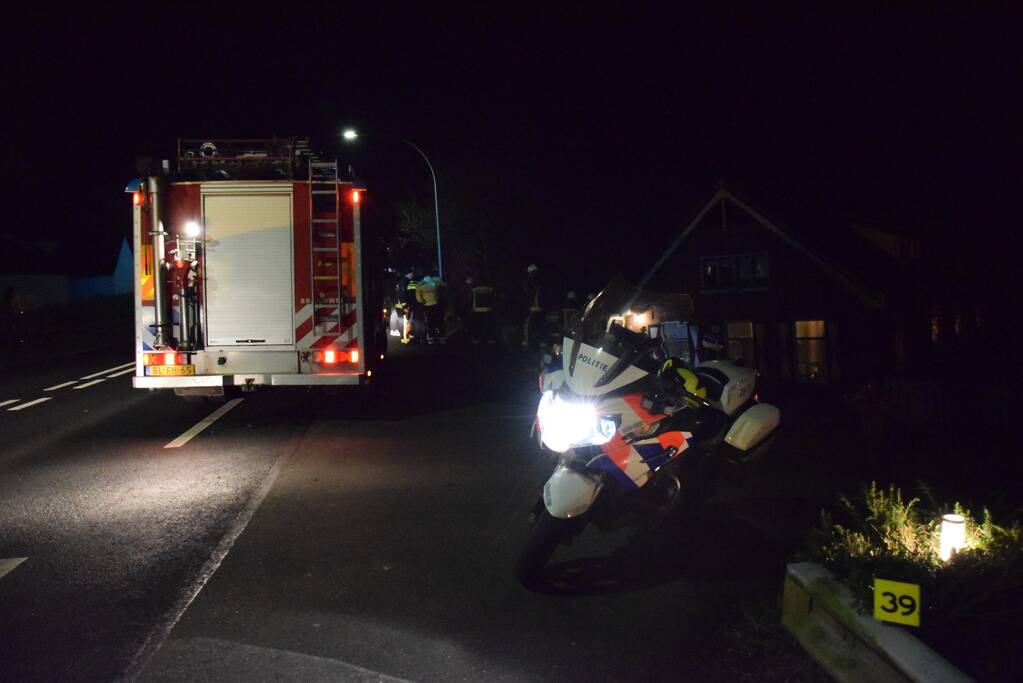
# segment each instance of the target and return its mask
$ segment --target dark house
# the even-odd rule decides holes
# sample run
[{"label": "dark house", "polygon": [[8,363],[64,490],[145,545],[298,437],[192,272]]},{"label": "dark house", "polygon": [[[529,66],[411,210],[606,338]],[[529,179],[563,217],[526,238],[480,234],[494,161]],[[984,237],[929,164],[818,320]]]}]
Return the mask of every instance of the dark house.
[{"label": "dark house", "polygon": [[901,375],[912,371],[914,358],[926,351],[928,328],[924,286],[916,262],[917,248],[912,240],[875,228],[821,230],[809,237],[782,226],[722,186],[678,235],[644,279],[646,288],[688,292],[694,297],[694,320],[662,327],[672,351],[692,362],[729,356],[759,370],[763,377],[813,383],[847,380],[855,382]]},{"label": "dark house", "polygon": [[32,241],[10,235],[0,235],[0,294],[3,298],[2,305],[21,311],[67,306],[78,302],[119,295],[129,295],[133,290],[133,264],[131,251],[127,240],[117,234],[90,238],[90,250],[82,250],[79,245],[59,242]]}]

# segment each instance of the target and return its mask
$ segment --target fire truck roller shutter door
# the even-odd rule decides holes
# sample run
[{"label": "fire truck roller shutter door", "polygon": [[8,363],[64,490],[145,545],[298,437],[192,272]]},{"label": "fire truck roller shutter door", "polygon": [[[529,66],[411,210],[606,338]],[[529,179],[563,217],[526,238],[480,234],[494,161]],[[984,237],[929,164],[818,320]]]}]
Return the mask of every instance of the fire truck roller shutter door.
[{"label": "fire truck roller shutter door", "polygon": [[202,201],[206,229],[206,261],[208,346],[251,346],[294,345],[293,302],[292,209],[290,193],[268,194],[206,194]]}]

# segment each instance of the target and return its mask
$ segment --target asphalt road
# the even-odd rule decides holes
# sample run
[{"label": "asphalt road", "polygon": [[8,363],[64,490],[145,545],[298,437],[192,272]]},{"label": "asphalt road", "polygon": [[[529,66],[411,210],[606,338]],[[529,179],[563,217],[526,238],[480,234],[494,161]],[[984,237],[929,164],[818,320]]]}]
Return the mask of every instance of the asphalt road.
[{"label": "asphalt road", "polygon": [[[186,403],[170,395],[135,391],[120,367],[131,361],[129,349],[111,349],[27,365],[0,379],[0,674],[4,680],[453,680],[704,680],[719,677],[717,629],[742,599],[778,593],[784,551],[763,519],[785,517],[776,504],[766,516],[753,495],[728,496],[743,480],[733,481],[698,520],[670,520],[658,528],[601,535],[589,532],[554,558],[565,581],[552,593],[530,593],[513,580],[511,566],[526,536],[528,508],[553,463],[534,448],[528,434],[535,402],[533,382],[518,358],[489,347],[465,349],[398,349],[379,397],[294,390],[256,392],[224,405]],[[217,410],[218,420],[178,448],[166,447]]]}]

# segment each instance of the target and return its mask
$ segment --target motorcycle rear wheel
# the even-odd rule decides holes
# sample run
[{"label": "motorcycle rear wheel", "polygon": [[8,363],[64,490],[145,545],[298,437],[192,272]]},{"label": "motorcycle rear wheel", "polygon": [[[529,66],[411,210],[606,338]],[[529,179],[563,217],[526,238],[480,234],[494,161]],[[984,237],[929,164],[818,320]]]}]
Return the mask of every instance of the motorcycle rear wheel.
[{"label": "motorcycle rear wheel", "polygon": [[581,531],[586,522],[584,518],[561,519],[552,516],[546,509],[542,509],[538,515],[530,536],[519,557],[515,569],[516,579],[527,588],[535,586],[540,582],[543,570],[559,545]]}]

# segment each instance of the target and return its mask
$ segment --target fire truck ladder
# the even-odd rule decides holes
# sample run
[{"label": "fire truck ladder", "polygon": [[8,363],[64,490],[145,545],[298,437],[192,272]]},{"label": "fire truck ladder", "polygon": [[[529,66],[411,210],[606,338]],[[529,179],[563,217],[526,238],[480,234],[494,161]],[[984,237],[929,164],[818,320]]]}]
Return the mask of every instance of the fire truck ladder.
[{"label": "fire truck ladder", "polygon": [[312,237],[312,263],[313,319],[315,334],[320,335],[328,333],[332,327],[340,322],[343,304],[341,282],[341,240],[339,220],[339,208],[337,162],[309,160],[310,200],[310,222]]}]

